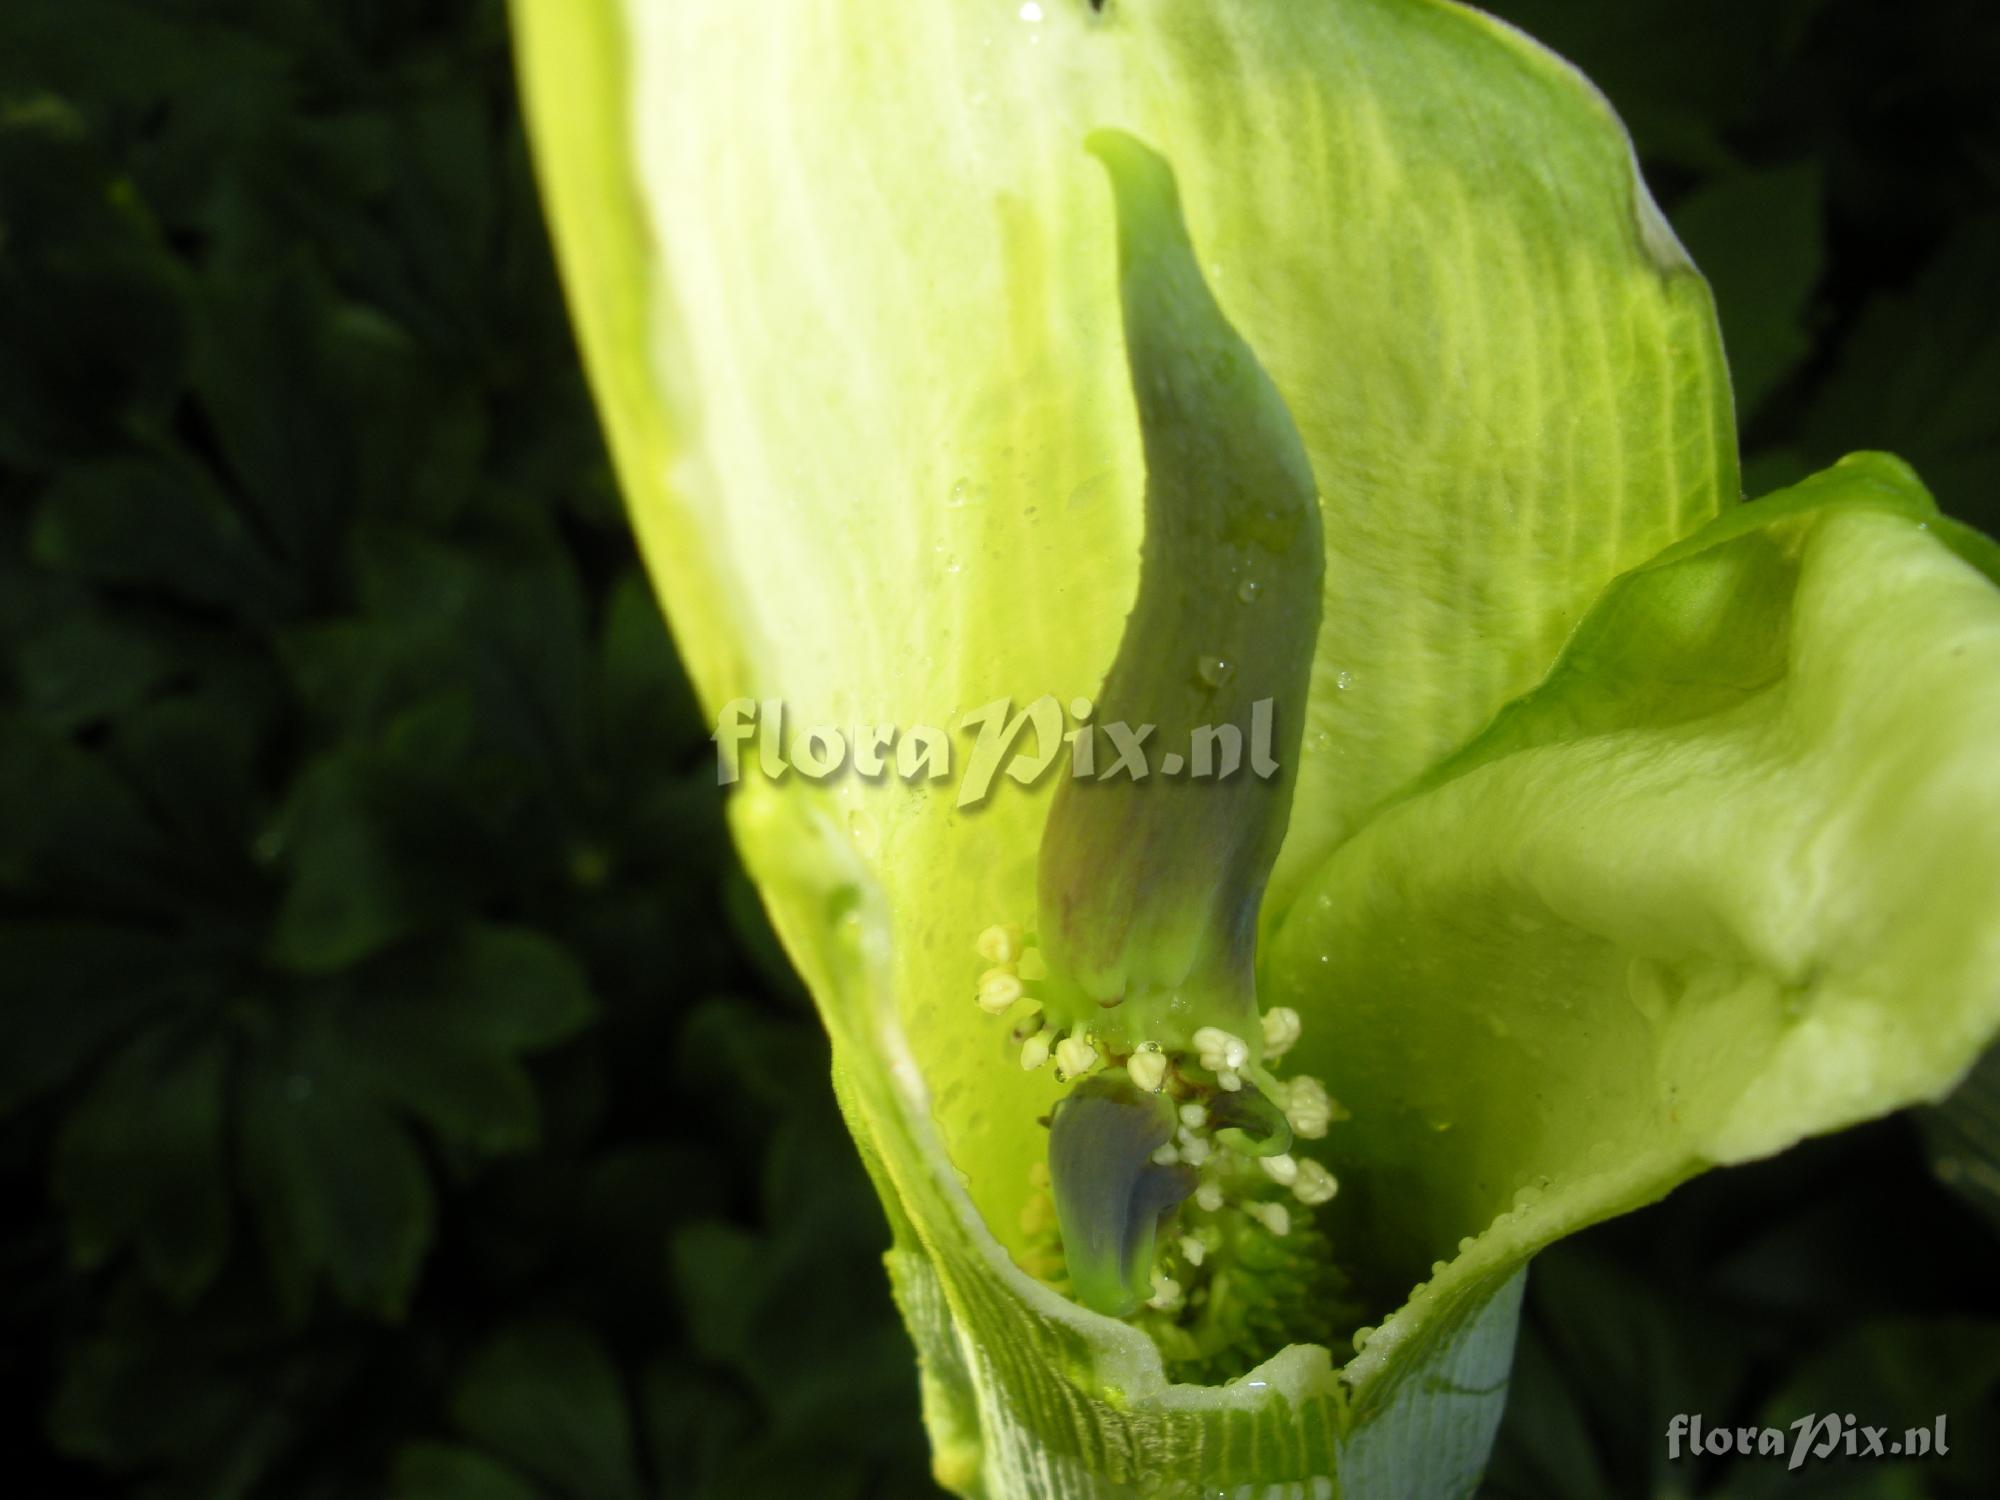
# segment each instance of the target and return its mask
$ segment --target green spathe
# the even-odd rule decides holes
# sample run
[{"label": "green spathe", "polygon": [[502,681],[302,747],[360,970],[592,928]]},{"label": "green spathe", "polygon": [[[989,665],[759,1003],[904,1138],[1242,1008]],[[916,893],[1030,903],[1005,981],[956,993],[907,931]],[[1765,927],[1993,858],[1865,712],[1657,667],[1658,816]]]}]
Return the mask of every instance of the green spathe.
[{"label": "green spathe", "polygon": [[1475,1482],[1503,1400],[1520,1266],[1549,1239],[1654,1197],[1710,1162],[1737,1160],[1946,1089],[2000,1025],[1999,603],[1980,542],[1952,529],[1893,460],[1859,458],[1786,495],[1740,508],[1725,372],[1707,293],[1652,207],[1605,103],[1567,67],[1494,21],[1428,0],[942,4],[884,13],[853,0],[766,6],[517,0],[521,53],[540,161],[578,327],[639,531],[705,701],[780,698],[798,723],[932,723],[992,700],[1089,697],[1106,676],[1137,593],[1145,467],[1119,320],[1114,217],[1084,140],[1124,129],[1172,163],[1203,278],[1290,408],[1323,500],[1325,587],[1291,816],[1261,917],[1260,998],[1301,1011],[1300,1067],[1326,1076],[1354,1116],[1323,1143],[1343,1182],[1327,1230],[1385,1318],[1350,1352],[1295,1345],[1228,1387],[1179,1386],[1136,1328],[1079,1310],[1013,1265],[1053,1080],[1020,1071],[973,998],[976,933],[1032,917],[1046,795],[1006,783],[973,815],[922,785],[747,781],[732,805],[741,849],[834,1035],[838,1090],[897,1234],[891,1269],[918,1347],[941,1480],[987,1496],[1195,1492],[1454,1495]]}]

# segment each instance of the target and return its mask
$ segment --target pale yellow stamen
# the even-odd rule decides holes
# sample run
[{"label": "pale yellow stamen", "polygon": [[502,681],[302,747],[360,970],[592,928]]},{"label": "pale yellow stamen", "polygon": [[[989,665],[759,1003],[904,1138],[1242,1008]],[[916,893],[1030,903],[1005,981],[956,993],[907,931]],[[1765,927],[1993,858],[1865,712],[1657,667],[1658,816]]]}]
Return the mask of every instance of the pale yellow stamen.
[{"label": "pale yellow stamen", "polygon": [[1097,1062],[1099,1053],[1085,1034],[1073,1032],[1056,1045],[1055,1054],[1058,1067],[1064,1078],[1075,1077],[1085,1072]]},{"label": "pale yellow stamen", "polygon": [[1288,1123],[1297,1135],[1306,1139],[1324,1138],[1332,1121],[1346,1118],[1346,1112],[1328,1096],[1323,1084],[1311,1076],[1299,1075],[1290,1080],[1284,1103],[1284,1112]]},{"label": "pale yellow stamen", "polygon": [[1048,1061],[1050,1054],[1050,1044],[1046,1034],[1038,1033],[1023,1042],[1020,1057],[1020,1064],[1024,1071],[1033,1071],[1039,1069]]},{"label": "pale yellow stamen", "polygon": [[1206,1248],[1201,1241],[1193,1236],[1182,1236],[1179,1241],[1179,1247],[1183,1256],[1191,1266],[1201,1266],[1206,1253]]},{"label": "pale yellow stamen", "polygon": [[1280,1056],[1297,1042],[1303,1029],[1299,1013],[1294,1008],[1279,1006],[1265,1012],[1262,1018],[1264,1054],[1267,1059]]},{"label": "pale yellow stamen", "polygon": [[1145,1043],[1127,1059],[1127,1071],[1133,1083],[1147,1093],[1158,1093],[1163,1088],[1167,1070],[1167,1058],[1156,1043]]},{"label": "pale yellow stamen", "polygon": [[1244,1210],[1258,1220],[1275,1237],[1283,1237],[1289,1234],[1291,1226],[1290,1213],[1283,1204],[1274,1202],[1253,1202],[1244,1204]]},{"label": "pale yellow stamen", "polygon": [[989,969],[980,977],[977,998],[980,1008],[989,1014],[998,1015],[1010,1008],[1024,993],[1021,981],[1010,971],[998,967]]},{"label": "pale yellow stamen", "polygon": [[1289,1186],[1296,1180],[1299,1170],[1298,1162],[1288,1154],[1283,1153],[1258,1158],[1258,1163],[1262,1170],[1275,1182],[1282,1186]]},{"label": "pale yellow stamen", "polygon": [[1332,1199],[1338,1191],[1338,1182],[1332,1173],[1317,1161],[1310,1158],[1298,1158],[1297,1173],[1292,1188],[1295,1197],[1302,1203],[1310,1206],[1324,1203]]},{"label": "pale yellow stamen", "polygon": [[1219,1028],[1210,1026],[1197,1029],[1191,1039],[1202,1066],[1216,1072],[1240,1070],[1249,1060],[1249,1046],[1244,1040]]},{"label": "pale yellow stamen", "polygon": [[996,925],[989,927],[979,934],[975,946],[978,955],[991,965],[1012,964],[1021,957],[1021,940],[1019,927]]}]

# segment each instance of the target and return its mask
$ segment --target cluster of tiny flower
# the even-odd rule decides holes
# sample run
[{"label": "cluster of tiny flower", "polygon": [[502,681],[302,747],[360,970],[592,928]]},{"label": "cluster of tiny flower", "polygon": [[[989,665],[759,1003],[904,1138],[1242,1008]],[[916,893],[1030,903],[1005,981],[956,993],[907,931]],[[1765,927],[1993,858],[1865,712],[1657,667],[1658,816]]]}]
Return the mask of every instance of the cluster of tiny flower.
[{"label": "cluster of tiny flower", "polygon": [[[1178,1279],[1165,1264],[1152,1271],[1153,1294],[1146,1305],[1164,1313],[1179,1312],[1188,1299],[1183,1284],[1224,1240],[1214,1217],[1234,1209],[1280,1239],[1294,1230],[1293,1211],[1276,1187],[1309,1209],[1331,1200],[1339,1190],[1335,1176],[1315,1158],[1290,1154],[1258,1155],[1235,1151],[1217,1139],[1210,1107],[1196,1098],[1179,1104],[1176,1138],[1154,1154],[1159,1165],[1186,1164],[1201,1173],[1191,1204],[1203,1217],[1170,1246],[1186,1269]],[[1318,1079],[1298,1074],[1285,1082],[1267,1078],[1260,1084],[1280,1107],[1293,1134],[1300,1139],[1320,1139],[1343,1113]],[[1234,1093],[1243,1087],[1242,1070],[1250,1065],[1246,1042],[1213,1028],[1203,1028],[1194,1039],[1201,1065],[1215,1073],[1218,1089]],[[1298,1016],[1288,1008],[1275,1008],[1264,1016],[1265,1058],[1272,1059],[1298,1038]]]},{"label": "cluster of tiny flower", "polygon": [[1080,1027],[1059,1038],[1047,1024],[1043,1010],[1025,987],[1047,975],[1039,949],[1025,943],[1020,927],[995,925],[980,934],[975,947],[980,958],[988,965],[978,980],[977,1001],[981,1009],[993,1017],[1014,1013],[1013,1037],[1020,1045],[1020,1066],[1031,1072],[1054,1060],[1059,1082],[1078,1077],[1096,1067],[1103,1058],[1095,1038]]},{"label": "cluster of tiny flower", "polygon": [[[1254,1060],[1249,1041],[1216,1027],[1201,1027],[1192,1036],[1192,1061],[1213,1078],[1212,1084],[1181,1065],[1158,1042],[1142,1042],[1122,1059],[1107,1055],[1094,1036],[1080,1027],[1057,1039],[1026,985],[1046,976],[1038,949],[1025,943],[1020,927],[995,925],[979,935],[975,950],[988,966],[977,981],[979,1008],[996,1017],[1012,1013],[1022,1068],[1032,1071],[1055,1060],[1058,1082],[1078,1077],[1101,1065],[1122,1064],[1134,1085],[1148,1093],[1170,1092],[1177,1104],[1176,1138],[1157,1149],[1153,1160],[1163,1167],[1183,1162],[1201,1174],[1191,1204],[1207,1217],[1235,1209],[1281,1239],[1293,1230],[1292,1210],[1283,1199],[1285,1192],[1307,1209],[1330,1201],[1339,1190],[1335,1176],[1317,1160],[1285,1152],[1265,1156],[1236,1150],[1218,1139],[1209,1102],[1219,1093],[1240,1093],[1248,1079],[1281,1111],[1294,1138],[1317,1141],[1346,1113],[1318,1079],[1301,1073],[1280,1081],[1265,1069],[1299,1041],[1302,1020],[1295,1009],[1275,1006],[1261,1015],[1261,1045]],[[1196,1271],[1222,1238],[1213,1226],[1198,1225],[1170,1246],[1188,1271]],[[1149,1307],[1171,1314],[1187,1304],[1181,1281],[1156,1266]],[[1038,1228],[1048,1213],[1039,1192],[1028,1210]]]}]

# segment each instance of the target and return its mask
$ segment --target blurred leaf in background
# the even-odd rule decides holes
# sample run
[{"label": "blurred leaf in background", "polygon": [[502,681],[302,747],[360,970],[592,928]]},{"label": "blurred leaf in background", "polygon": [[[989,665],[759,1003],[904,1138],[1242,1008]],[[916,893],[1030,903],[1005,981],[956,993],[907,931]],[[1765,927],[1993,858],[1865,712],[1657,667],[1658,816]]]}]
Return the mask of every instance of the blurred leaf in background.
[{"label": "blurred leaf in background", "polygon": [[[930,1494],[911,1357],[879,1261],[888,1234],[832,1105],[824,1041],[728,852],[706,734],[632,554],[556,290],[519,128],[499,0],[9,0],[0,10],[0,1196],[0,1448],[13,1494],[182,1500],[537,1500]],[[1512,2],[1496,8],[1582,65],[1625,114],[1669,213],[1718,288],[1756,492],[1866,445],[1902,451],[1955,514],[2000,530],[2000,29],[1977,0]],[[1671,1415],[1774,1424],[1835,1405],[1882,1424],[1953,1413],[1950,1463],[1829,1467],[1810,1494],[1945,1496],[1995,1493],[2000,1293],[1994,1282],[1992,1062],[1918,1131],[1896,1120],[1708,1181],[1549,1253],[1536,1267],[1513,1398],[1487,1490],[1495,1497],[1806,1494],[1777,1465],[1665,1458]]]},{"label": "blurred leaf in background", "polygon": [[833,1111],[825,1046],[732,869],[706,736],[631,551],[555,288],[517,119],[501,6],[12,0],[0,13],[0,1123],[2,1456],[21,1495],[539,1497],[921,1493],[926,1484],[913,1377],[879,1261],[888,1236]]}]

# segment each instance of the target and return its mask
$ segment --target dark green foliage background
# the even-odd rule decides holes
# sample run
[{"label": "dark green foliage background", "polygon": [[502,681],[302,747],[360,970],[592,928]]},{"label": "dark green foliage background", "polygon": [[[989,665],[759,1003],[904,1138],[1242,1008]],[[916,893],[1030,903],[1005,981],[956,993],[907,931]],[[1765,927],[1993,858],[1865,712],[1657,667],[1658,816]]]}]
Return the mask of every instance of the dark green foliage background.
[{"label": "dark green foliage background", "polygon": [[[910,1357],[879,1271],[884,1226],[832,1108],[823,1038],[728,853],[705,733],[636,565],[563,317],[518,124],[502,9],[489,0],[0,0],[0,1370],[0,1491],[30,1497],[486,1500],[918,1495],[928,1490]],[[1715,1179],[1552,1251],[1539,1265],[1491,1495],[1968,1496],[2000,1492],[1995,1069],[1979,1093]],[[2000,493],[2000,40],[1983,4],[1847,0],[1519,1],[1504,12],[1581,62],[1627,114],[1666,206],[1719,289],[1758,490],[1865,444],[1904,452],[1956,513],[1994,530]],[[1951,1413],[1953,1459],[1907,1466],[1665,1463],[1670,1415],[1784,1423],[1815,1409],[1897,1426]]]}]

